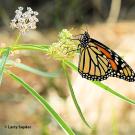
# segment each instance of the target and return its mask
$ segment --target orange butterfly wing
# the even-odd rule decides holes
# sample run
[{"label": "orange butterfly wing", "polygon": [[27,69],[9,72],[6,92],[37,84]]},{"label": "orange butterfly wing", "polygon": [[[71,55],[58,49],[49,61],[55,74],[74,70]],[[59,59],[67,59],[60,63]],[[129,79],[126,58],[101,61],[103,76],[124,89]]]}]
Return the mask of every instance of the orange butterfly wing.
[{"label": "orange butterfly wing", "polygon": [[82,77],[83,77],[90,80],[99,80],[99,81],[107,79],[110,76],[115,77],[119,77],[117,78],[123,79],[130,82],[135,81],[135,74],[134,72],[128,64],[117,54],[112,50],[103,44],[99,42],[94,39],[91,38],[89,45],[85,48],[82,47],[80,50],[80,58],[79,63],[78,70]]}]

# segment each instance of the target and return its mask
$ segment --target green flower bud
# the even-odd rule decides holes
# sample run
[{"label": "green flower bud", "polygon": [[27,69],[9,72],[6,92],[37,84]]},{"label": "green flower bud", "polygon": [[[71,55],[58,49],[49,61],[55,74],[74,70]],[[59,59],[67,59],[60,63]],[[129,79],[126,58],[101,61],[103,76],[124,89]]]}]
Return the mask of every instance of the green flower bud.
[{"label": "green flower bud", "polygon": [[50,55],[55,59],[58,60],[69,60],[73,59],[77,51],[77,49],[79,42],[76,40],[72,40],[72,35],[67,29],[63,29],[59,34],[58,38],[59,36],[58,42],[51,44],[53,45],[49,48],[48,53]]}]

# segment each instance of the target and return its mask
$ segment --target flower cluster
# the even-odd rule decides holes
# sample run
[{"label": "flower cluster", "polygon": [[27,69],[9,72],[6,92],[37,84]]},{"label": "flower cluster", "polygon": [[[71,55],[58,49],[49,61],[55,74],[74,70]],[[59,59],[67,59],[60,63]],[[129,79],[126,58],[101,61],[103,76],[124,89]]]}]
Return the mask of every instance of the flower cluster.
[{"label": "flower cluster", "polygon": [[63,29],[62,32],[59,33],[59,38],[58,42],[51,44],[53,45],[49,48],[48,53],[50,55],[55,59],[60,60],[68,60],[73,59],[74,55],[75,57],[76,51],[74,50],[77,50],[78,42],[79,41],[74,40],[70,40],[72,39],[72,35],[67,29]]},{"label": "flower cluster", "polygon": [[23,33],[32,29],[36,29],[36,23],[39,22],[38,18],[36,17],[38,14],[38,12],[34,11],[29,7],[27,7],[27,12],[26,10],[23,14],[22,10],[23,12],[23,7],[18,7],[18,10],[15,11],[16,15],[15,15],[14,19],[12,19],[10,24],[11,28],[15,29],[13,28],[19,29],[20,32]]}]

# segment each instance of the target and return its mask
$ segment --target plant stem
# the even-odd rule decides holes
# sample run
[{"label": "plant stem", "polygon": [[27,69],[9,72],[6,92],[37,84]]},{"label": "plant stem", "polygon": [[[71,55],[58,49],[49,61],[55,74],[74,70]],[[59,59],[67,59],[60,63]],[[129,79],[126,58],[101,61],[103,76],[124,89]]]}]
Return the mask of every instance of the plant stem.
[{"label": "plant stem", "polygon": [[13,42],[13,46],[17,45],[17,43],[18,43],[21,36],[21,34],[20,32],[17,36],[17,37],[14,43]]},{"label": "plant stem", "polygon": [[80,117],[87,127],[88,127],[93,130],[94,130],[94,128],[88,124],[87,120],[85,118],[79,105],[74,92],[71,82],[69,76],[67,72],[66,66],[63,60],[62,63],[62,64],[65,75],[67,80],[70,92],[72,99],[77,110]]}]

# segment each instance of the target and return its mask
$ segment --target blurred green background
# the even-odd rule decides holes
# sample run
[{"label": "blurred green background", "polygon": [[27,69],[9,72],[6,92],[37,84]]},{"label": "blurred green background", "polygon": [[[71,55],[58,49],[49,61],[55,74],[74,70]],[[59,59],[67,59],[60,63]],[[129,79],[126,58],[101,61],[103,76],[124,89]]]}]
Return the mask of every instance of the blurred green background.
[{"label": "blurred green background", "polygon": [[[10,20],[14,18],[14,11],[20,6],[25,7],[23,8],[30,7],[35,11],[39,11],[39,16],[38,14],[39,21],[37,30],[29,32],[23,35],[20,42],[23,43],[28,43],[51,44],[57,41],[58,32],[65,28],[70,29],[73,34],[79,34],[88,29],[88,30],[92,37],[107,45],[123,57],[132,68],[135,69],[135,4],[135,0],[79,0],[23,0],[0,0],[0,47],[8,45],[15,40],[16,31],[9,28]],[[79,74],[69,71],[78,101],[87,120],[91,123],[95,125],[96,129],[95,131],[88,129],[81,120],[71,99],[64,74],[62,73],[56,78],[44,78],[14,67],[10,67],[11,70],[23,79],[40,93],[43,97],[47,99],[54,108],[69,125],[70,125],[77,135],[135,135],[135,107],[105,92],[85,79],[82,79]],[[0,135],[56,135],[63,135],[65,134],[58,125],[39,103],[18,84],[5,75],[0,90]],[[9,57],[13,60],[21,59],[21,62],[28,65],[48,72],[52,72],[61,68],[59,62],[54,60],[48,56],[44,54],[31,51],[19,51]],[[110,78],[102,82],[133,99],[135,99],[135,87],[134,83],[130,83],[116,78]],[[32,125],[31,129],[22,130],[10,129],[5,129],[4,125],[17,125],[15,124],[24,125]],[[77,66],[78,60],[78,54],[73,61]]]},{"label": "blurred green background", "polygon": [[66,26],[86,24],[93,24],[99,22],[104,22],[108,19],[111,7],[112,6],[116,7],[115,8],[115,13],[118,7],[120,9],[119,14],[118,21],[123,20],[134,20],[135,18],[134,11],[135,13],[135,1],[133,0],[112,0],[114,1],[108,0],[88,0],[84,2],[83,0],[33,0],[23,0],[19,1],[15,0],[1,0],[0,3],[0,26],[4,26],[9,24],[9,21],[14,14],[15,9],[19,6],[28,7],[32,7],[33,10],[37,10],[40,13],[39,18],[40,22],[39,23],[39,29],[51,27],[57,28],[61,27],[62,28]]}]

